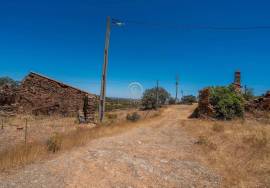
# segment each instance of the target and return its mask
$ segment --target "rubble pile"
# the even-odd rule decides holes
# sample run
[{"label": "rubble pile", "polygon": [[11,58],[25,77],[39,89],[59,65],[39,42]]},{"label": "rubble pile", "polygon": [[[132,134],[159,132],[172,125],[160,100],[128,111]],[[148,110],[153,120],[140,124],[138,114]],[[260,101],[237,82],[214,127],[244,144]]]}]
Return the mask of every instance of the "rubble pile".
[{"label": "rubble pile", "polygon": [[270,111],[270,91],[268,91],[265,95],[252,101],[248,103],[247,102],[246,109],[246,110],[250,111],[257,110],[266,111]]}]

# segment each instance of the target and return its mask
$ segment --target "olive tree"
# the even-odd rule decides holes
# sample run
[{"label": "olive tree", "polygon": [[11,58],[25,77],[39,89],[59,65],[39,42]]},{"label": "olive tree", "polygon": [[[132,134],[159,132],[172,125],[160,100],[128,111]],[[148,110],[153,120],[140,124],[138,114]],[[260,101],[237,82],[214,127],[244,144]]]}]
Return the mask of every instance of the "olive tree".
[{"label": "olive tree", "polygon": [[13,78],[7,77],[0,77],[0,87],[7,84],[12,86],[13,87],[17,87],[19,84],[19,82],[12,79]]},{"label": "olive tree", "polygon": [[[142,105],[144,109],[154,109],[158,107],[159,105],[163,105],[169,100],[170,96],[170,95],[164,88],[160,87],[158,89],[156,88],[147,89],[143,94],[142,101]],[[157,93],[158,95],[158,102],[157,99]]]}]

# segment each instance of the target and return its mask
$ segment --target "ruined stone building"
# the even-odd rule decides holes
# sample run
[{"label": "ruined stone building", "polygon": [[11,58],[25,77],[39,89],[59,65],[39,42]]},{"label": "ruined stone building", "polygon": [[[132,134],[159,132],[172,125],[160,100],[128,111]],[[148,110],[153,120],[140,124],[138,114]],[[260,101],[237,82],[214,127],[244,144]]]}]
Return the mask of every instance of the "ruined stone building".
[{"label": "ruined stone building", "polygon": [[94,117],[96,105],[96,96],[94,95],[73,87],[36,73],[31,72],[30,74],[25,77],[18,88],[12,88],[5,86],[0,90],[0,107],[12,108],[17,113],[28,113],[36,115],[53,115],[72,116],[77,115],[79,111],[83,112],[84,117],[87,122],[94,122]]}]

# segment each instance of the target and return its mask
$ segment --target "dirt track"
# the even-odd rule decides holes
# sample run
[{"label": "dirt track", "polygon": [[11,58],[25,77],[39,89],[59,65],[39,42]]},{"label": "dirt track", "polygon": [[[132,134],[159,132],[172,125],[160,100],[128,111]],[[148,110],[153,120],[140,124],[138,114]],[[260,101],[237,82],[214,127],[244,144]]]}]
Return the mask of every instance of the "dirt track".
[{"label": "dirt track", "polygon": [[162,116],[148,121],[134,124],[135,128],[129,130],[122,134],[94,140],[85,146],[63,153],[51,160],[30,165],[10,175],[0,175],[0,187],[51,187],[126,187],[219,187],[220,177],[212,171],[194,160],[194,155],[196,155],[196,151],[193,147],[195,140],[187,135],[181,127],[181,122],[186,120],[188,116],[192,111],[195,106],[173,106],[165,110]]}]

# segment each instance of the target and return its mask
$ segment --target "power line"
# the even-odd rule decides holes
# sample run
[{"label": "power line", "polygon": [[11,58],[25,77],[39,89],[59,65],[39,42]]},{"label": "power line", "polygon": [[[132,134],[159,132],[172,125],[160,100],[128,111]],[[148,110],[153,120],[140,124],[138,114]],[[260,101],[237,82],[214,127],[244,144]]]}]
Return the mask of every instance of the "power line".
[{"label": "power line", "polygon": [[235,31],[240,30],[238,31],[245,30],[266,30],[270,29],[270,25],[266,25],[248,26],[219,26],[201,25],[187,25],[170,23],[154,22],[135,21],[133,20],[125,20],[113,19],[113,24],[118,25],[124,25],[128,24],[141,25],[155,27],[164,27],[177,29],[190,30],[224,30],[231,31],[229,30]]}]

